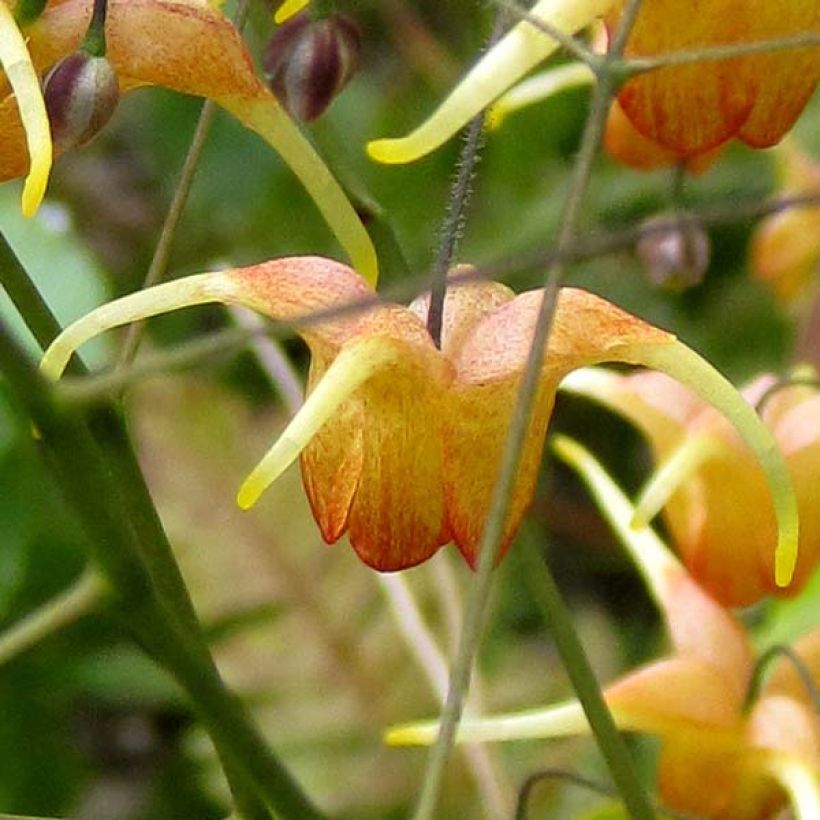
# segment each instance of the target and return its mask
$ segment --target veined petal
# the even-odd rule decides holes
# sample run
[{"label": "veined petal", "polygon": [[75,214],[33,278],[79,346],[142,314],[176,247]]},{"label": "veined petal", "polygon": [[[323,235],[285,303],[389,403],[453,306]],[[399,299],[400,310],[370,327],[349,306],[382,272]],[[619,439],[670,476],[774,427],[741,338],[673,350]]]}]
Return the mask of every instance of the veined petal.
[{"label": "veined petal", "polygon": [[[752,80],[743,70],[742,57],[731,60],[714,61],[666,67],[637,76],[625,84],[619,95],[619,101],[628,117],[642,134],[665,148],[687,156],[710,149],[736,135],[754,107],[756,89]],[[695,13],[691,0],[653,0],[642,5],[625,50],[626,57],[652,56],[748,41],[753,37],[751,20],[761,4],[755,0],[711,0]]]},{"label": "veined petal", "polygon": [[[24,215],[30,217],[37,211],[45,193],[52,160],[52,148],[50,128],[39,80],[24,40],[11,11],[5,3],[0,2],[0,64],[4,70],[9,84],[15,96],[15,106],[18,111],[23,133],[12,125],[12,134],[1,134],[5,138],[12,136],[25,138],[28,153],[29,169],[22,196],[22,210]],[[13,111],[4,112],[1,106],[0,113],[9,114]],[[3,131],[8,128],[4,122]]]},{"label": "veined petal", "polygon": [[[377,338],[392,349],[395,357],[389,367],[375,373],[335,414],[304,451],[302,464],[306,491],[325,538],[332,543],[347,528],[353,548],[364,562],[380,571],[392,571],[419,564],[450,540],[444,513],[441,440],[442,419],[448,412],[448,391],[452,376],[446,361],[433,345],[423,323],[405,308],[388,305],[365,316],[357,329],[358,338]],[[342,471],[348,467],[337,459],[354,459],[360,466],[355,487]],[[340,480],[343,493],[353,491],[347,511],[340,496]],[[351,448],[345,453],[340,442],[350,442]]]},{"label": "veined petal", "polygon": [[[375,285],[378,264],[372,243],[349,200],[314,149],[258,77],[240,35],[230,21],[205,2],[181,2],[177,0],[110,0],[106,24],[107,56],[118,73],[123,89],[149,84],[212,99],[267,141],[283,158],[304,185],[354,265],[366,279]],[[44,70],[77,48],[85,33],[91,9],[91,0],[66,0],[51,6],[28,30],[32,57],[39,70]],[[1,147],[0,156],[10,149]]]},{"label": "veined petal", "polygon": [[[529,71],[559,48],[559,44],[525,20],[515,25],[501,41],[488,50],[439,108],[421,126],[404,138],[375,140],[368,145],[368,153],[374,160],[385,163],[404,163],[411,162],[434,150],[451,137]],[[530,11],[532,15],[546,21],[564,33],[572,34],[586,27],[611,8],[615,0],[539,0]]]}]

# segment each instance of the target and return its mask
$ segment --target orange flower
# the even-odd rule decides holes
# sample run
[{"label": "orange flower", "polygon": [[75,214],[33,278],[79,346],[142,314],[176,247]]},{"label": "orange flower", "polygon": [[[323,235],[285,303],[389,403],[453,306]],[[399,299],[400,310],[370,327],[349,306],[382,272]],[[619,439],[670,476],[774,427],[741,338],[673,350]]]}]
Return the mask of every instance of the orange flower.
[{"label": "orange flower", "polygon": [[[800,555],[792,583],[784,589],[773,584],[771,546],[775,531],[774,518],[761,472],[737,437],[705,403],[683,387],[660,374],[621,375],[597,370],[575,374],[564,384],[567,389],[596,399],[634,423],[649,438],[659,468],[638,505],[641,520],[648,521],[663,507],[672,539],[689,571],[710,594],[727,606],[747,606],[770,594],[792,596],[798,592],[817,565],[820,552],[820,394],[814,387],[788,386],[770,394],[761,407],[763,422],[769,427],[789,467],[798,502],[801,525]],[[777,381],[772,377],[761,377],[742,391],[748,402],[754,405]]]},{"label": "orange flower", "polygon": [[[820,205],[789,208],[772,214],[762,220],[753,233],[750,250],[750,264],[755,277],[767,283],[782,302],[789,303],[815,292],[817,279],[820,274]],[[780,193],[785,196],[820,195],[820,162],[803,154],[791,141],[787,140],[777,149],[780,168]]]},{"label": "orange flower", "polygon": [[[640,570],[664,618],[673,653],[620,678],[604,690],[605,699],[620,729],[657,735],[662,742],[657,785],[665,807],[711,820],[771,820],[790,800],[796,819],[812,820],[820,815],[820,726],[808,694],[788,665],[782,662],[750,708],[744,703],[755,671],[749,637],[738,620],[707,594],[676,560],[649,528],[633,528],[634,509],[590,454],[576,443],[562,437],[554,443],[557,453],[580,473]],[[456,739],[467,742],[566,736],[590,731],[579,703],[572,701],[550,707],[494,717],[469,717],[462,722]],[[386,734],[392,745],[427,744],[435,739],[439,726],[432,722],[395,727]],[[820,630],[816,630],[793,648],[810,670],[815,682],[820,682]]]},{"label": "orange flower", "polygon": [[[757,149],[774,145],[789,131],[814,90],[820,69],[820,49],[816,46],[751,55],[720,61],[705,61],[661,68],[631,79],[620,91],[619,102],[639,132],[661,146],[687,156],[701,153],[736,137]],[[814,0],[704,0],[695,6],[691,0],[649,0],[643,3],[625,49],[625,57],[648,57],[820,32],[820,5]],[[617,14],[609,18],[614,25]]]},{"label": "orange flower", "polygon": [[[159,85],[179,92],[211,98],[271,145],[279,153],[305,186],[357,269],[371,282],[376,281],[377,265],[374,248],[353,207],[314,149],[259,79],[239,33],[217,8],[221,3],[202,0],[109,0],[106,24],[107,57],[117,72],[122,92],[146,85]],[[10,12],[10,0],[0,0],[0,62],[7,72],[8,83],[0,81],[0,181],[19,177],[29,172],[29,182],[24,193],[24,213],[34,214],[44,193],[51,163],[51,142],[37,77],[78,48],[88,27],[93,0],[49,0],[42,15],[19,31]]]},{"label": "orange flower", "polygon": [[[43,370],[51,378],[58,378],[75,348],[103,330],[181,307],[210,302],[240,303],[273,319],[293,323],[312,353],[306,403],[240,489],[237,502],[245,509],[300,455],[306,493],[325,540],[332,544],[346,532],[362,561],[380,570],[395,570],[418,564],[451,540],[474,563],[543,292],[537,290],[516,296],[503,285],[485,282],[453,285],[447,295],[441,351],[434,346],[425,326],[427,299],[419,298],[408,308],[379,301],[371,287],[350,268],[325,258],[307,257],[274,260],[254,266],[188,277],[125,297],[97,309],[65,330],[44,355]],[[727,382],[670,334],[650,326],[587,291],[564,288],[561,292],[503,538],[507,548],[532,497],[545,434],[558,384],[570,370],[604,360],[648,364],[674,375],[705,394],[726,413],[758,453],[771,480],[782,527],[777,579],[788,580],[796,537],[796,511],[784,466],[765,428]]]},{"label": "orange flower", "polygon": [[[820,48],[809,46],[718,61],[714,60],[664,67],[638,75],[625,84],[619,95],[620,104],[633,125],[656,146],[684,158],[702,154],[735,137],[757,148],[775,144],[791,127],[812,94],[820,68]],[[820,5],[814,0],[699,0],[644,0],[626,48],[626,57],[641,58],[719,46],[739,45],[820,31]],[[560,47],[556,40],[524,20],[486,52],[452,93],[426,121],[405,138],[375,140],[367,148],[377,162],[408,163],[434,150]],[[566,36],[578,32],[605,16],[610,26],[616,25],[624,0],[538,0],[529,12]]]}]

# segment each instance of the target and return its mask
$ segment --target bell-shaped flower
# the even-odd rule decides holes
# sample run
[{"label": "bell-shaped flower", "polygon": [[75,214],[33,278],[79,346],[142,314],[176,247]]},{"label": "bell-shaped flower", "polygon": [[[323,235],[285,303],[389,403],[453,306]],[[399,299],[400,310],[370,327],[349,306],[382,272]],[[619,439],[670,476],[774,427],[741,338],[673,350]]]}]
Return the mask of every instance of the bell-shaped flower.
[{"label": "bell-shaped flower", "polygon": [[760,411],[787,463],[798,502],[801,526],[799,557],[792,583],[783,588],[772,583],[772,547],[776,526],[763,475],[741,442],[704,401],[662,374],[618,374],[595,368],[573,374],[564,384],[564,388],[597,400],[635,424],[647,437],[658,465],[638,504],[640,522],[650,520],[663,506],[672,541],[689,571],[710,594],[727,606],[747,606],[770,594],[791,596],[797,593],[817,565],[820,552],[820,392],[814,387],[799,384],[776,388],[775,377],[760,377],[741,392],[752,406],[760,402]]},{"label": "bell-shaped flower", "polygon": [[[773,145],[789,130],[810,97],[820,71],[820,49],[812,45],[717,60],[713,58],[660,67],[631,78],[619,91],[619,102],[634,127],[655,145],[684,159],[700,154],[736,137],[757,148]],[[815,33],[820,29],[820,6],[813,0],[705,0],[694,14],[691,0],[644,0],[626,45],[626,58],[648,58],[721,46],[745,45],[771,39]],[[431,117],[406,137],[373,141],[368,153],[379,162],[407,163],[433,151],[561,46],[556,38],[525,19],[487,51]],[[570,36],[604,17],[610,30],[618,24],[624,0],[538,0],[529,12],[559,35]]]},{"label": "bell-shaped flower", "polygon": [[[376,282],[377,263],[373,246],[354,208],[317,153],[257,75],[253,63],[235,26],[218,10],[221,3],[202,0],[109,0],[105,27],[107,47],[106,56],[116,72],[122,93],[143,86],[157,85],[183,93],[211,98],[272,146],[300,179],[352,262],[367,280]],[[27,215],[35,212],[44,193],[51,164],[52,145],[38,77],[78,48],[88,28],[93,0],[49,0],[40,16],[19,28],[12,14],[13,3],[0,0],[0,60],[7,82],[0,85],[0,181],[28,175],[22,206]]]},{"label": "bell-shaped flower", "polygon": [[[435,346],[426,328],[427,298],[421,296],[409,308],[380,301],[371,287],[352,269],[322,257],[276,259],[255,266],[192,276],[136,293],[100,307],[66,329],[46,352],[42,368],[49,377],[58,378],[75,348],[103,330],[190,305],[212,302],[239,303],[273,319],[293,324],[312,354],[307,401],[238,492],[238,503],[245,509],[300,455],[306,493],[325,541],[335,543],[346,531],[361,560],[380,570],[396,570],[418,564],[451,540],[474,565],[543,294],[540,289],[516,295],[503,285],[489,282],[452,283],[445,302],[441,350]],[[605,360],[649,365],[679,378],[700,392],[729,417],[759,456],[770,481],[781,524],[777,579],[784,584],[790,577],[796,542],[796,510],[785,467],[767,430],[726,380],[670,334],[653,327],[589,292],[565,287],[561,289],[501,546],[507,548],[533,495],[546,430],[559,382],[573,369]]]},{"label": "bell-shaped flower", "polygon": [[[807,690],[783,661],[751,704],[746,701],[755,671],[750,638],[739,621],[700,586],[648,527],[633,527],[634,508],[588,452],[571,439],[556,440],[555,451],[579,472],[639,569],[663,616],[672,653],[621,677],[604,689],[604,697],[618,727],[625,731],[654,734],[662,740],[657,774],[659,795],[665,808],[710,820],[770,820],[789,802],[798,820],[812,820],[820,815],[820,727]],[[457,741],[472,742],[559,737],[589,733],[589,727],[579,702],[569,701],[549,707],[500,716],[464,718],[458,729]],[[395,727],[387,733],[387,742],[396,746],[433,743],[438,731],[437,721]],[[820,629],[793,647],[818,683],[820,676]]]}]

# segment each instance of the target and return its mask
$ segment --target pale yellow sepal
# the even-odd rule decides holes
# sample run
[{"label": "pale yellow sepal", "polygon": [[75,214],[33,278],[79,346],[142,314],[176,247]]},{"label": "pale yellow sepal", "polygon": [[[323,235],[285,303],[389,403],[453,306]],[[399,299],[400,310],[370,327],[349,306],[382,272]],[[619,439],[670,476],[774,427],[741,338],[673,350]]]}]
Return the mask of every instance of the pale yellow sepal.
[{"label": "pale yellow sepal", "polygon": [[21,121],[25,131],[30,163],[30,168],[25,183],[22,198],[22,214],[30,218],[36,213],[43,199],[47,185],[52,162],[52,145],[50,127],[39,79],[30,57],[26,44],[9,7],[0,1],[0,63],[5,71],[9,83],[15,94]]},{"label": "pale yellow sepal", "polygon": [[309,0],[285,0],[277,9],[274,15],[274,23],[281,24],[297,14],[305,8],[309,4]]},{"label": "pale yellow sepal", "polygon": [[237,505],[243,509],[248,509],[255,504],[265,489],[272,483],[292,464],[314,436],[345,400],[376,372],[394,360],[395,348],[382,337],[375,336],[357,340],[342,349],[313,391],[277,441],[243,483],[237,495]]},{"label": "pale yellow sepal", "polygon": [[785,753],[767,751],[761,753],[766,755],[765,767],[780,784],[789,795],[794,814],[795,820],[814,820],[820,816],[820,778],[809,762]]},{"label": "pale yellow sepal", "polygon": [[499,128],[508,115],[516,111],[542,101],[571,88],[592,84],[596,76],[588,66],[581,62],[574,62],[540,72],[528,78],[512,88],[506,93],[489,109],[487,117],[487,127],[491,129]]},{"label": "pale yellow sepal", "polygon": [[[430,118],[405,138],[375,140],[367,145],[367,151],[371,158],[379,162],[396,164],[414,161],[439,147],[533,68],[557,50],[560,44],[527,21],[522,21],[512,28],[508,34],[485,54]],[[583,29],[614,6],[614,0],[539,0],[529,13],[566,34],[573,34]]]}]

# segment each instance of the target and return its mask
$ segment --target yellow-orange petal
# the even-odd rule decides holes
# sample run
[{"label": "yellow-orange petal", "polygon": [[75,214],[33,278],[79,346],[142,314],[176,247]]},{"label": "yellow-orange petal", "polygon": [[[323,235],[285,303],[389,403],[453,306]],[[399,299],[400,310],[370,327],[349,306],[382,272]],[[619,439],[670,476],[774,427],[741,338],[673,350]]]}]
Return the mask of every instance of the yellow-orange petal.
[{"label": "yellow-orange petal", "polygon": [[[754,104],[738,135],[746,143],[757,148],[769,147],[776,143],[789,131],[808,101],[820,76],[820,49],[816,45],[797,49],[788,49],[750,56],[744,59],[743,70],[755,90]],[[820,32],[820,5],[814,0],[790,0],[784,3],[771,2],[771,0],[748,0],[751,25],[750,39],[754,41]]]},{"label": "yellow-orange petal", "polygon": [[[665,67],[633,78],[620,91],[619,100],[626,114],[641,133],[664,148],[686,155],[698,153],[714,148],[738,133],[754,106],[756,89],[751,77],[744,71],[742,58]],[[653,0],[643,4],[628,41],[625,53],[627,57],[656,56],[674,52],[749,41],[753,36],[750,20],[760,3],[754,0],[712,0],[697,13],[693,13],[691,0]]]},{"label": "yellow-orange petal", "polygon": [[[518,385],[528,354],[543,292],[531,290],[493,310],[477,323],[461,349],[451,357],[456,370],[451,418],[447,420],[445,433],[446,487],[448,518],[455,541],[470,564],[474,563],[517,396]],[[640,344],[671,344],[675,337],[647,324],[594,295],[577,289],[563,288],[560,295],[537,394],[502,540],[502,551],[507,548],[531,499],[546,431],[559,381],[573,368],[604,360],[629,360],[632,351]]]},{"label": "yellow-orange petal", "polygon": [[[787,696],[796,701],[811,706],[811,693],[806,689],[806,684],[791,660],[785,656],[778,659],[767,678],[762,691],[761,697],[778,694]],[[820,687],[820,628],[815,628],[799,639],[792,645],[791,649],[802,661],[815,685]]]},{"label": "yellow-orange petal", "polygon": [[22,209],[24,216],[33,216],[43,199],[52,163],[52,147],[50,127],[39,79],[23,37],[9,7],[4,3],[0,3],[0,62],[11,90],[14,94],[16,112],[12,111],[2,112],[14,116],[18,111],[23,133],[12,124],[12,134],[3,134],[4,138],[24,136],[27,148],[29,169],[22,196]]},{"label": "yellow-orange petal", "polygon": [[[304,451],[302,462],[305,484],[312,507],[326,539],[332,542],[347,528],[351,544],[363,562],[383,572],[402,569],[424,561],[450,539],[444,515],[441,439],[442,418],[446,415],[451,374],[444,358],[432,343],[423,323],[405,308],[386,305],[365,315],[357,330],[357,338],[377,338],[394,351],[393,365],[375,374],[340,407],[341,413],[332,417]],[[347,512],[339,502],[339,479],[352,487],[352,477],[338,474],[349,469],[340,442],[351,442],[359,472]]]}]

